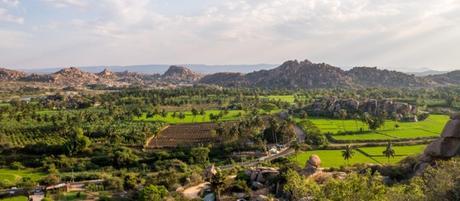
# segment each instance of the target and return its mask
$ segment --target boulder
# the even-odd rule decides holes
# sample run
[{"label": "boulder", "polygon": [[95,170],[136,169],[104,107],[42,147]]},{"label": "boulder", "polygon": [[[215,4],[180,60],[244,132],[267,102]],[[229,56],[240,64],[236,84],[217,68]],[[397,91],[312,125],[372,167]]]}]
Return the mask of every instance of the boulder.
[{"label": "boulder", "polygon": [[307,162],[307,166],[309,165],[318,168],[320,167],[321,161],[320,157],[317,155],[313,154],[313,156],[312,154]]},{"label": "boulder", "polygon": [[447,138],[446,137],[460,138],[460,119],[452,119],[448,121],[448,122],[445,126],[442,132],[441,137]]},{"label": "boulder", "polygon": [[460,114],[456,114],[451,116],[451,120],[448,121],[444,128],[440,137],[429,144],[425,149],[423,153],[418,158],[419,163],[415,166],[414,170],[417,175],[423,173],[424,169],[434,162],[435,160],[440,159],[448,159],[452,157],[460,155]]},{"label": "boulder", "polygon": [[264,188],[264,185],[260,182],[255,181],[251,183],[251,186],[256,189],[260,189]]}]

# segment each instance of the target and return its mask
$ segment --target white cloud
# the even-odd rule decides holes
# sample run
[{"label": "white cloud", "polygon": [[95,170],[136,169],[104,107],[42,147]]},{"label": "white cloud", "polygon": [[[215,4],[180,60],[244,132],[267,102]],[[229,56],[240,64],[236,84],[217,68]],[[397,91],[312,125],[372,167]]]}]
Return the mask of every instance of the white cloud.
[{"label": "white cloud", "polygon": [[18,0],[1,0],[1,2],[2,2],[8,6],[13,7],[14,7],[18,6],[20,1]]},{"label": "white cloud", "polygon": [[8,10],[3,8],[0,8],[0,21],[16,23],[21,24],[25,23],[24,22],[24,18],[19,16],[17,16],[10,14]]},{"label": "white cloud", "polygon": [[[64,45],[68,47],[79,41],[91,41],[92,45],[88,47],[81,46],[73,48],[74,55],[67,57],[79,62],[83,58],[91,61],[91,56],[86,52],[94,52],[93,64],[108,63],[124,64],[143,63],[251,63],[259,62],[279,63],[286,59],[308,59],[327,62],[338,65],[361,65],[408,66],[444,64],[447,57],[442,52],[442,47],[453,49],[449,52],[460,52],[460,47],[452,45],[460,43],[459,39],[451,36],[460,35],[460,29],[454,29],[460,21],[460,2],[456,0],[409,0],[405,1],[395,0],[378,1],[374,0],[234,0],[230,1],[202,0],[196,3],[204,5],[190,13],[168,12],[168,9],[177,10],[188,10],[177,0],[169,0],[169,9],[159,6],[165,3],[158,0],[102,0],[98,1],[80,0],[41,0],[57,8],[78,9],[84,8],[85,12],[80,12],[54,20],[41,24],[53,24],[54,29],[40,29],[46,36],[46,30],[58,37],[77,39]],[[9,12],[0,10],[0,19],[19,22]],[[65,46],[51,38],[42,40],[55,45],[48,48]],[[420,60],[416,55],[434,55],[432,60]],[[452,58],[448,61],[460,65],[460,59]],[[451,46],[446,42],[447,38],[453,41]],[[20,6],[25,4],[23,0]]]},{"label": "white cloud", "polygon": [[88,6],[88,2],[85,0],[42,0],[45,1],[47,3],[51,4],[59,8],[68,7],[78,7],[83,8]]}]

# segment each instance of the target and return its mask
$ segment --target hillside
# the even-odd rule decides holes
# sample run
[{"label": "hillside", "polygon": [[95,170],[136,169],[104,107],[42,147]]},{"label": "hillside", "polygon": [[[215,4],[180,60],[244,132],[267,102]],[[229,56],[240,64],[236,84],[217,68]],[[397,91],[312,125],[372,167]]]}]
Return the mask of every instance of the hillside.
[{"label": "hillside", "polygon": [[435,86],[436,83],[427,78],[422,78],[396,71],[382,70],[376,68],[364,67],[358,67],[345,71],[337,67],[322,63],[313,63],[307,60],[299,62],[295,60],[285,62],[279,67],[269,70],[263,70],[243,75],[241,74],[219,73],[206,76],[199,82],[207,84],[214,84],[224,86],[237,86],[286,89],[307,88],[362,87],[424,87]]},{"label": "hillside", "polygon": [[170,66],[166,72],[162,75],[162,79],[167,81],[176,82],[194,82],[198,80],[202,77],[200,74],[194,72],[188,68],[181,66]]},{"label": "hillside", "polygon": [[446,73],[442,74],[434,75],[427,76],[428,79],[432,80],[437,83],[441,85],[455,85],[460,84],[460,70],[455,70],[457,71],[453,71]]},{"label": "hillside", "polygon": [[21,78],[27,75],[25,73],[21,71],[12,70],[4,68],[0,68],[0,81],[12,80],[16,80]]},{"label": "hillside", "polygon": [[395,71],[383,70],[378,69],[375,67],[356,67],[346,72],[346,74],[352,78],[354,83],[361,86],[376,87],[418,87],[431,86],[432,83],[429,80],[400,72]]}]

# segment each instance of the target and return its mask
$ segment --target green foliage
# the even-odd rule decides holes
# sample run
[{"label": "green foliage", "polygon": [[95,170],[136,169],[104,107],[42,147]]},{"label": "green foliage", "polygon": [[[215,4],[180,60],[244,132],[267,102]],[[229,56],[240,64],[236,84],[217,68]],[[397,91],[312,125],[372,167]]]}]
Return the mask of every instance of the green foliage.
[{"label": "green foliage", "polygon": [[192,148],[190,152],[191,157],[190,159],[191,163],[199,164],[204,165],[205,165],[208,163],[209,153],[210,153],[210,149],[206,147],[199,147],[195,148]]},{"label": "green foliage", "polygon": [[142,201],[162,201],[168,194],[168,193],[167,189],[163,186],[149,185],[141,190],[139,193],[139,200]]},{"label": "green foliage", "polygon": [[65,142],[64,146],[66,149],[68,154],[71,156],[80,152],[87,148],[91,143],[90,139],[83,134],[83,129],[79,128],[74,128],[73,132],[70,136],[66,143]]}]

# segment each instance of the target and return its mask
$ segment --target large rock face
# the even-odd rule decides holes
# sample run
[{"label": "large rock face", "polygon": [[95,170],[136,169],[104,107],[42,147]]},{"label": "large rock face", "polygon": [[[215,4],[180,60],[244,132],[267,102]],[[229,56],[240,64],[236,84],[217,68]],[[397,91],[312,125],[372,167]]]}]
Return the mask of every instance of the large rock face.
[{"label": "large rock face", "polygon": [[397,114],[402,117],[403,116],[413,116],[417,114],[417,110],[415,106],[413,106],[407,103],[395,102],[391,100],[381,100],[369,99],[360,101],[353,99],[338,99],[334,97],[329,97],[329,98],[318,100],[314,102],[305,108],[308,114],[316,115],[329,116],[333,116],[339,114],[341,110],[345,110],[350,115],[359,112],[361,113],[366,112],[375,115],[385,112],[389,117],[393,114]]},{"label": "large rock face", "polygon": [[170,66],[168,70],[162,75],[162,78],[165,80],[183,82],[194,82],[200,79],[201,77],[202,76],[185,67],[179,66]]},{"label": "large rock face", "polygon": [[2,68],[0,68],[0,81],[15,80],[25,77],[27,75],[24,72],[18,71]]},{"label": "large rock face", "polygon": [[419,174],[428,166],[433,164],[436,160],[441,159],[448,159],[452,157],[460,155],[460,115],[457,114],[452,116],[445,126],[440,137],[427,146],[422,155],[419,156],[419,164],[416,165],[416,173]]},{"label": "large rock face", "polygon": [[371,87],[421,87],[434,85],[435,83],[427,78],[417,77],[400,72],[384,70],[366,67],[356,67],[349,71],[345,71],[337,67],[323,63],[313,63],[307,60],[298,62],[296,59],[292,61],[287,61],[278,67],[270,70],[262,70],[242,75],[228,73],[226,74],[221,73],[217,74],[209,75],[199,82],[209,84],[214,84],[224,86],[235,86],[254,87],[276,89],[320,88],[332,88]]}]

